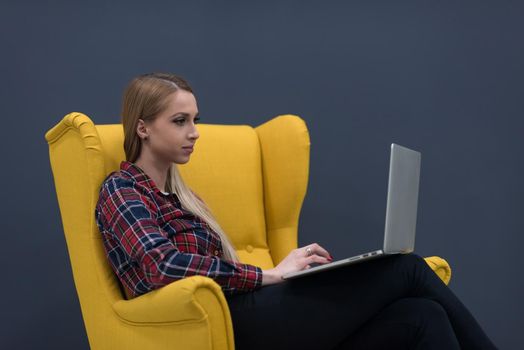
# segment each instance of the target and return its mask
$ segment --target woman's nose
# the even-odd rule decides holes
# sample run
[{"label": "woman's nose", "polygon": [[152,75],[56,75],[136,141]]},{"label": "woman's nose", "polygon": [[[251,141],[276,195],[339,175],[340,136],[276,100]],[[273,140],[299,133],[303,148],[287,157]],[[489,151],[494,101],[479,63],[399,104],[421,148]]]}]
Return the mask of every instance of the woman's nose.
[{"label": "woman's nose", "polygon": [[193,139],[198,139],[199,137],[200,136],[197,128],[196,125],[193,125],[193,127],[189,135],[190,138]]}]

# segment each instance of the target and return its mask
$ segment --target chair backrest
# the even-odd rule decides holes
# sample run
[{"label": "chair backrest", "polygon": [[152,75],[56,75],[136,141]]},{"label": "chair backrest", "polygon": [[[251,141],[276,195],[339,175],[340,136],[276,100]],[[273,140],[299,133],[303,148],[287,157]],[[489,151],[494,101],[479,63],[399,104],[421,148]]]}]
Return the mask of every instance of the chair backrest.
[{"label": "chair backrest", "polygon": [[[277,117],[255,128],[243,125],[198,125],[200,136],[190,162],[179,168],[184,180],[211,208],[220,223],[231,239],[242,261],[270,269],[286,256],[290,250],[296,248],[298,219],[307,185],[309,160],[309,136],[305,123],[297,116],[287,115]],[[49,145],[50,158],[60,210],[75,282],[86,327],[90,331],[96,332],[96,320],[112,312],[111,305],[124,297],[106,258],[100,234],[95,221],[94,211],[102,181],[111,172],[118,169],[121,161],[125,159],[123,147],[123,129],[121,124],[107,125],[94,125],[90,118],[81,113],[70,113],[44,135]]]}]

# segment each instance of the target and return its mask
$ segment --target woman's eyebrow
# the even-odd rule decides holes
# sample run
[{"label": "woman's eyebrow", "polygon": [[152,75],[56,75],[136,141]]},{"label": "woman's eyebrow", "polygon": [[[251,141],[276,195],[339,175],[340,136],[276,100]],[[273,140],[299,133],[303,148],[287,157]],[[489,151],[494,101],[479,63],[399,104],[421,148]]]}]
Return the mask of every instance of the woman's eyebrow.
[{"label": "woman's eyebrow", "polygon": [[[172,117],[182,116],[185,117],[189,117],[190,115],[189,113],[181,112],[177,113],[175,113]],[[195,115],[195,119],[196,118],[199,116],[199,112],[198,111]]]}]

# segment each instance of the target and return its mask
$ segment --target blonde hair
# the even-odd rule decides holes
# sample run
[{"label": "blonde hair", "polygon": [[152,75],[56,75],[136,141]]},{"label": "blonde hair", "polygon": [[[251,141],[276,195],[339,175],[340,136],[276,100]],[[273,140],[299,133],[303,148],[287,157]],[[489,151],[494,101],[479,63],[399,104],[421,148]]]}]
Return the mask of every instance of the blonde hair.
[{"label": "blonde hair", "polygon": [[[136,77],[128,85],[124,93],[122,105],[122,122],[124,130],[124,148],[127,162],[136,162],[141,152],[142,143],[136,132],[139,118],[145,121],[152,121],[166,108],[168,96],[180,89],[193,93],[193,91],[187,82],[182,78],[172,74],[160,73],[151,73]],[[219,224],[206,204],[186,185],[178,170],[177,164],[173,163],[168,171],[165,187],[167,191],[175,193],[181,202],[182,207],[203,220],[220,237],[223,250],[223,258],[232,261],[240,261],[231,242]]]}]

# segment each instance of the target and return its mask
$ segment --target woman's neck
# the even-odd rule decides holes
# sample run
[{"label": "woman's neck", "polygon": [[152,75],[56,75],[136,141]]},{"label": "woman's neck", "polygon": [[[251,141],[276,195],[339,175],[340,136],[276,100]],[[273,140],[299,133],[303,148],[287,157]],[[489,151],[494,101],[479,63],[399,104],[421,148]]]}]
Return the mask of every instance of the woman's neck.
[{"label": "woman's neck", "polygon": [[146,157],[140,156],[134,163],[146,173],[153,181],[159,190],[165,192],[165,185],[167,177],[167,173],[169,166],[164,163],[156,162],[147,159]]}]

